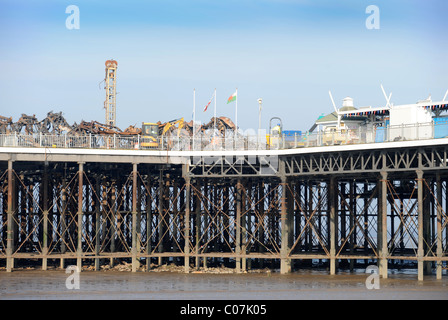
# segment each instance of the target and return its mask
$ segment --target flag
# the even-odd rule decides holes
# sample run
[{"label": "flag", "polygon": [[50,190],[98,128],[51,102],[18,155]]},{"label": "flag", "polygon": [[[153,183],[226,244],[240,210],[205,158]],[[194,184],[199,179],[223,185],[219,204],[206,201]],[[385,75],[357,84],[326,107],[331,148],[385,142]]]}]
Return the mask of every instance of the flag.
[{"label": "flag", "polygon": [[213,99],[211,99],[204,108],[203,112],[206,112],[208,107],[210,104],[212,100]]},{"label": "flag", "polygon": [[206,112],[208,107],[211,103],[215,95],[215,92],[207,104],[204,108],[203,112]]},{"label": "flag", "polygon": [[237,96],[237,92],[235,91],[236,92],[232,94],[228,99],[227,104],[231,102],[236,100]]}]

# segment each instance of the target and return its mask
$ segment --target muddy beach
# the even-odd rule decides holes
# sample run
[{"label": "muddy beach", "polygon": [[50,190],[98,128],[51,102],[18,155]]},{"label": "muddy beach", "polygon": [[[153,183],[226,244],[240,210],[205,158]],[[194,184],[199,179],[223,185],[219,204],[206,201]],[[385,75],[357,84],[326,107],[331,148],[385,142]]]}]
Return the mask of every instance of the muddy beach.
[{"label": "muddy beach", "polygon": [[83,270],[79,275],[79,289],[68,289],[66,285],[67,278],[71,275],[60,269],[46,270],[17,270],[11,273],[0,270],[0,299],[45,299],[132,300],[136,299],[167,300],[227,300],[274,300],[351,299],[370,300],[383,299],[390,300],[399,299],[448,300],[448,279],[436,280],[434,276],[429,276],[422,282],[417,281],[416,274],[396,272],[390,275],[388,279],[380,279],[380,289],[369,290],[366,286],[367,275],[360,272],[341,272],[331,277],[326,270],[303,270],[287,275],[282,275],[274,271],[266,270],[237,274],[230,269],[222,268],[213,268],[194,270],[186,275],[174,265],[164,265],[155,267],[149,272],[130,272],[130,265],[120,264],[111,269],[104,268],[100,271]]}]

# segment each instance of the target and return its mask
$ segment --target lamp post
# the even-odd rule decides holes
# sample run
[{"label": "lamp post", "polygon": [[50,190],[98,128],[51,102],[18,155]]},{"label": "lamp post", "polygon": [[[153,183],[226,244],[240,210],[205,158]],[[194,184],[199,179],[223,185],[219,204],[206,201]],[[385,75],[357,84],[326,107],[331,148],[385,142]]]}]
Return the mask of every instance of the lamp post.
[{"label": "lamp post", "polygon": [[261,123],[261,118],[262,102],[262,98],[260,98],[257,100],[259,104],[259,118],[258,125],[257,142],[257,148],[259,148],[260,137]]}]

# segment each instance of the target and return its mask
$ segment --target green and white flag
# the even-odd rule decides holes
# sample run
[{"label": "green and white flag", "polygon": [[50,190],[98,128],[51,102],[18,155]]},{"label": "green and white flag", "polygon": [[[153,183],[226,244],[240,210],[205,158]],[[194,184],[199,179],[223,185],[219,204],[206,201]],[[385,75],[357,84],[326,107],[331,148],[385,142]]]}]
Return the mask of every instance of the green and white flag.
[{"label": "green and white flag", "polygon": [[237,91],[234,91],[236,92],[232,94],[228,99],[227,104],[231,102],[236,100],[237,96]]},{"label": "green and white flag", "polygon": [[[227,103],[227,104],[231,102],[235,101],[235,125],[237,129],[238,127],[238,116],[237,112],[238,108],[238,103],[237,94],[238,90],[236,87],[236,91],[228,98]],[[235,132],[238,133],[238,131]]]}]

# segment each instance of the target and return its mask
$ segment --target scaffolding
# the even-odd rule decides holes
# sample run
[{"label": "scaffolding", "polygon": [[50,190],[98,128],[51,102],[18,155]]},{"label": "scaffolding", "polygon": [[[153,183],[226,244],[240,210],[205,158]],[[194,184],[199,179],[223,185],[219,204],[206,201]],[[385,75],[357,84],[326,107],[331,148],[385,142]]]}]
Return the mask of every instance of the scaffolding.
[{"label": "scaffolding", "polygon": [[107,60],[105,64],[106,65],[105,83],[106,99],[104,103],[104,107],[106,110],[106,125],[113,127],[117,126],[116,125],[116,80],[117,62],[114,60]]}]

